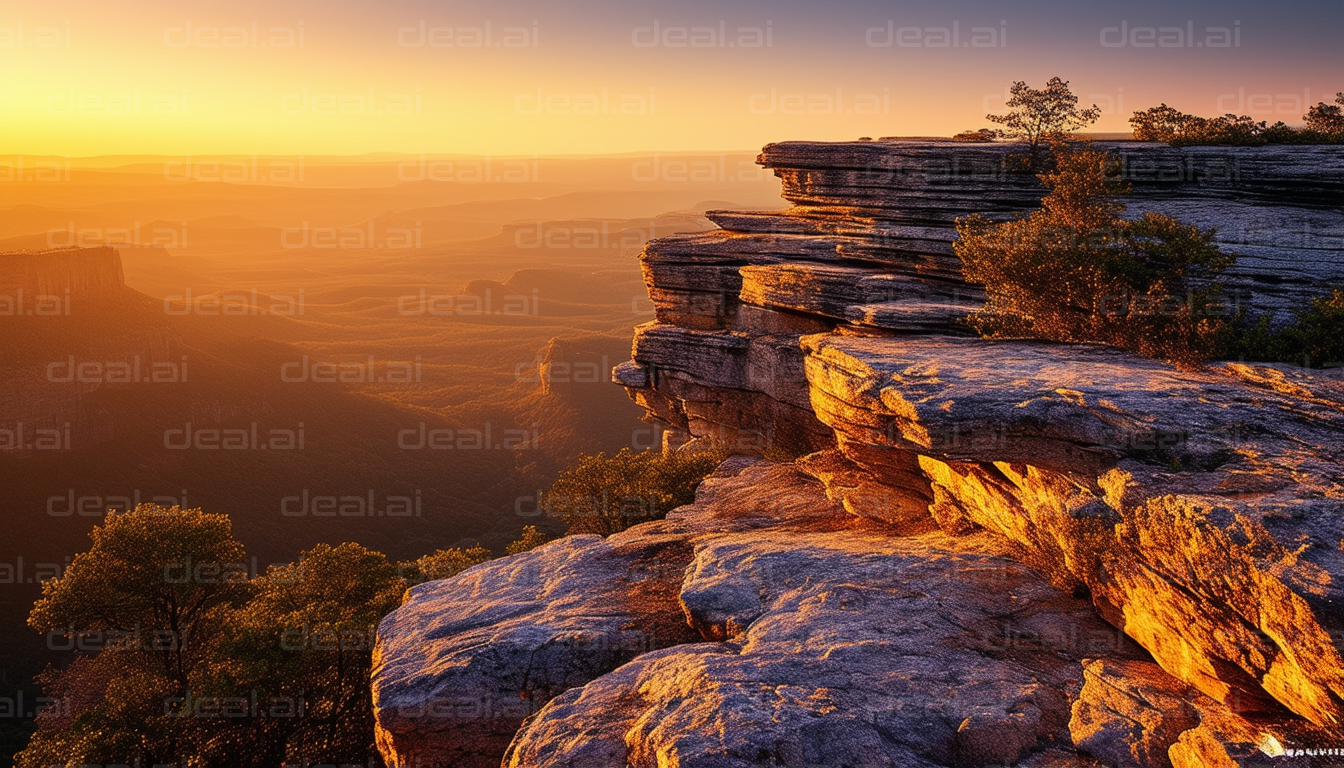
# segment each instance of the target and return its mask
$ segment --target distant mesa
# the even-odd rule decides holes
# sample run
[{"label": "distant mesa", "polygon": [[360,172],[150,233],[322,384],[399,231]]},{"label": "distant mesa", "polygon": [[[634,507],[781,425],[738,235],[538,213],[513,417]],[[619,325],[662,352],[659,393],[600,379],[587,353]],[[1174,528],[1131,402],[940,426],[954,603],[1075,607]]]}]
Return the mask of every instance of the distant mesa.
[{"label": "distant mesa", "polygon": [[0,253],[0,295],[14,295],[21,291],[30,298],[41,295],[63,296],[67,293],[85,295],[104,295],[114,293],[124,288],[124,276],[120,256],[114,248],[105,246],[96,248],[78,248]]}]

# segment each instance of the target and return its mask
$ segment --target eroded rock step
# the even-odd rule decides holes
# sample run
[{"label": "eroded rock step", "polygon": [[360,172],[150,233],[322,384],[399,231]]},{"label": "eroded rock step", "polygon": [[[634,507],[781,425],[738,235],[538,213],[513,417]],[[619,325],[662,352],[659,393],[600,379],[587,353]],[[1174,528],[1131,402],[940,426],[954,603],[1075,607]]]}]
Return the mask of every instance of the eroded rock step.
[{"label": "eroded rock step", "polygon": [[1238,700],[1270,712],[1281,706],[1323,727],[1339,727],[1344,699],[1344,670],[1339,653],[1344,539],[1344,381],[1286,366],[1228,366],[1194,374],[1102,347],[942,338],[872,339],[818,335],[803,338],[816,415],[841,436],[840,449],[876,482],[909,487],[908,472],[894,474],[874,456],[913,454],[932,487],[931,513],[948,531],[988,528],[1019,544],[1024,557],[1060,583],[1088,590],[1101,613],[1147,648],[1167,671],[1218,701]]},{"label": "eroded rock step", "polygon": [[[381,626],[374,688],[381,747],[396,766],[492,765],[578,768],[772,766],[1178,766],[1235,765],[1232,758],[1260,754],[1267,737],[1290,738],[1273,723],[1251,721],[1164,673],[1137,644],[1099,619],[1088,603],[1050,586],[1040,573],[1014,560],[1005,538],[984,531],[956,538],[934,529],[910,537],[844,512],[819,482],[795,465],[733,458],[701,486],[695,504],[602,541],[591,537],[563,540],[420,587]],[[526,691],[528,719],[406,718],[396,708],[437,695],[463,701],[510,698]],[[525,683],[544,671],[549,687]]]}]

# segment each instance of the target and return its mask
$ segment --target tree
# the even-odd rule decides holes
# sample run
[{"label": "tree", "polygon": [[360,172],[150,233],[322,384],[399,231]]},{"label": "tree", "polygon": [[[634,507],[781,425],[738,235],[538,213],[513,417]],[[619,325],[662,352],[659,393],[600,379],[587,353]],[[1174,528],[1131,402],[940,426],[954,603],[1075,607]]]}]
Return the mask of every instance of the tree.
[{"label": "tree", "polygon": [[224,765],[244,754],[256,765],[304,761],[315,763],[362,763],[376,748],[373,742],[374,721],[369,683],[377,627],[381,618],[400,604],[407,585],[387,556],[354,543],[335,545],[319,544],[303,553],[297,563],[271,567],[252,582],[256,594],[235,617],[233,637],[221,646],[214,677],[200,692],[207,698],[248,698],[272,715],[256,717],[237,724],[229,738],[215,737],[203,755]]},{"label": "tree", "polygon": [[1333,104],[1320,103],[1310,108],[1308,114],[1304,116],[1306,129],[1330,136],[1337,136],[1344,135],[1344,92],[1339,92]]},{"label": "tree", "polygon": [[509,544],[506,549],[507,556],[532,550],[548,542],[550,538],[535,526],[525,526],[519,539]]},{"label": "tree", "polygon": [[210,673],[220,639],[227,630],[232,612],[251,595],[242,545],[232,537],[231,524],[226,516],[144,503],[128,513],[110,515],[91,532],[92,549],[76,556],[61,577],[46,583],[27,623],[52,638],[79,638],[79,649],[92,653],[63,670],[50,669],[38,680],[56,706],[38,715],[39,729],[15,762],[22,766],[45,766],[54,763],[162,763],[193,752],[201,722],[183,716],[182,704]]},{"label": "tree", "polygon": [[1062,148],[1056,151],[1056,171],[1038,176],[1049,190],[1038,210],[1023,218],[997,223],[976,214],[957,221],[959,239],[953,244],[968,281],[984,285],[989,302],[969,320],[984,335],[1109,344],[1184,365],[1194,365],[1209,357],[1228,332],[1229,320],[1213,278],[1235,260],[1213,244],[1214,232],[1182,224],[1166,216],[1150,213],[1134,221],[1122,218],[1124,206],[1117,197],[1124,190],[1111,174],[1117,163],[1099,150]]},{"label": "tree", "polygon": [[189,685],[191,675],[219,631],[227,609],[241,604],[249,595],[243,545],[232,537],[231,522],[226,515],[207,514],[198,509],[165,508],[145,503],[124,514],[110,514],[89,533],[94,545],[89,551],[76,555],[62,577],[43,583],[42,595],[30,613],[28,624],[40,633],[100,632],[148,652],[158,659],[162,673],[184,691]]},{"label": "tree", "polygon": [[986,115],[989,121],[1006,126],[1003,133],[1006,137],[1022,139],[1029,147],[1031,161],[1035,167],[1042,145],[1061,141],[1072,132],[1096,122],[1101,113],[1097,105],[1081,110],[1077,108],[1078,99],[1069,88],[1069,82],[1053,76],[1042,90],[1032,89],[1023,81],[1014,82],[1010,89],[1010,99],[1005,103],[1010,111],[1002,115]]},{"label": "tree", "polygon": [[357,544],[316,545],[295,562],[252,577],[243,564],[244,552],[225,515],[144,505],[127,514],[111,516],[92,532],[93,548],[75,557],[63,577],[47,584],[28,621],[36,630],[60,634],[77,633],[82,651],[65,669],[49,668],[38,680],[52,704],[37,714],[37,729],[15,763],[25,768],[72,764],[180,764],[184,758],[195,768],[311,762],[363,765],[375,749],[369,679],[376,628],[382,617],[399,605],[408,585],[396,563]]},{"label": "tree", "polygon": [[703,478],[723,461],[727,454],[716,450],[660,452],[649,450],[637,453],[628,448],[610,457],[603,453],[581,456],[577,466],[561,472],[544,497],[543,505],[547,512],[564,518],[568,525],[568,534],[587,533],[606,535],[618,532],[636,524],[660,518],[672,509],[693,502],[695,489]]}]

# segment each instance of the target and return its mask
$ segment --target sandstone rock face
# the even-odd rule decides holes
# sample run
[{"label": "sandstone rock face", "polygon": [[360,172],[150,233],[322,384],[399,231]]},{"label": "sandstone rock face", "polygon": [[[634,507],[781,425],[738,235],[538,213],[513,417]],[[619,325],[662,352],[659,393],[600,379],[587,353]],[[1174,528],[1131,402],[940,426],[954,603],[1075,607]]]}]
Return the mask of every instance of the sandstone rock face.
[{"label": "sandstone rock face", "polygon": [[620,546],[596,536],[568,537],[521,555],[475,567],[451,579],[425,583],[410,590],[405,606],[386,617],[379,630],[373,686],[377,710],[377,742],[387,761],[395,765],[494,766],[523,719],[558,694],[616,668],[645,650],[692,639],[684,622],[667,620],[679,612],[674,585],[688,556],[677,550],[685,545],[673,538],[652,536],[633,546]]},{"label": "sandstone rock face", "polygon": [[[1033,208],[1042,192],[1033,177],[1003,172],[1006,146],[883,141],[846,144],[790,143],[767,146],[760,161],[775,170],[793,207],[777,212],[709,212],[722,230],[653,240],[640,257],[657,317],[636,329],[631,361],[616,366],[612,378],[680,441],[725,443],[736,456],[700,487],[695,504],[607,539],[553,544],[419,589],[380,629],[375,691],[381,749],[396,765],[617,766],[992,766],[1307,766],[1295,749],[1341,747],[1344,706],[1344,378],[1338,371],[1229,363],[1190,372],[1100,346],[973,339],[961,320],[984,296],[963,282],[951,246],[954,218],[975,212],[1004,216]],[[1157,209],[1221,231],[1221,241],[1244,256],[1232,277],[1257,310],[1285,309],[1344,274],[1339,238],[1304,240],[1292,233],[1344,232],[1344,160],[1330,148],[1169,148],[1132,143],[1110,147],[1123,157],[1133,213]],[[530,705],[493,720],[434,725],[395,714],[448,691],[519,693],[515,668],[532,669],[533,648],[560,646],[545,667],[580,670],[523,692]],[[626,653],[580,653],[554,639],[575,628],[606,638],[646,624],[660,626],[659,641]],[[521,566],[553,575],[516,583],[502,575]]]},{"label": "sandstone rock face", "polygon": [[[1338,647],[1340,587],[1330,575],[1343,573],[1344,518],[1339,514],[1344,485],[1344,381],[1280,368],[1232,366],[1192,374],[1102,347],[927,337],[901,340],[818,336],[803,339],[817,415],[845,437],[841,450],[880,478],[883,470],[867,457],[876,452],[914,452],[935,491],[935,506],[1006,537],[1058,582],[1088,589],[1102,614],[1142,643],[1166,669],[1216,700],[1260,707],[1268,697],[1322,726],[1341,722],[1344,678]],[[1248,374],[1278,385],[1248,387]]]},{"label": "sandstone rock face", "polygon": [[[577,536],[416,588],[380,628],[374,682],[379,745],[390,764],[404,766],[504,765],[578,768],[684,766],[1189,766],[1262,756],[1261,741],[1301,736],[1292,726],[1259,717],[1253,722],[1165,673],[1131,638],[1104,622],[1087,602],[1049,585],[1045,575],[1015,560],[1012,542],[986,530],[956,537],[935,529],[908,535],[847,513],[815,478],[794,464],[733,458],[700,487],[695,504],[603,540]],[[657,626],[658,642],[621,643],[638,626]],[[587,644],[561,640],[576,636],[596,638]]]},{"label": "sandstone rock face", "polygon": [[[1033,176],[1004,172],[1005,145],[927,142],[787,143],[766,146],[759,161],[777,172],[792,208],[774,213],[710,213],[724,231],[651,241],[642,257],[657,304],[663,267],[674,264],[678,277],[655,322],[637,329],[632,362],[620,378],[653,416],[699,437],[771,429],[788,416],[807,425],[805,444],[775,449],[838,449],[837,458],[811,464],[846,511],[916,533],[933,523],[952,535],[984,528],[1003,536],[1058,585],[1088,592],[1101,615],[1142,644],[1165,670],[1217,701],[1266,712],[1280,706],[1321,727],[1344,723],[1339,574],[1344,574],[1344,454],[1344,379],[1335,368],[1311,373],[1284,366],[1222,365],[1196,374],[1096,346],[987,341],[967,338],[959,319],[981,299],[961,278],[951,247],[954,218],[974,212],[1002,215],[1033,208],[1042,191]],[[1105,146],[1122,158],[1131,211],[1159,210],[1220,231],[1224,246],[1243,255],[1230,282],[1252,291],[1251,306],[1262,311],[1296,306],[1344,269],[1339,239],[1302,240],[1304,234],[1342,231],[1340,157],[1326,148],[1171,148],[1130,142]],[[747,366],[748,351],[764,343],[777,350],[774,369]],[[806,386],[798,384],[797,356],[784,350],[797,338]]]},{"label": "sandstone rock face", "polygon": [[[504,765],[585,766],[871,765],[918,766],[1006,764],[1075,754],[1068,737],[1070,697],[1081,688],[1083,656],[1100,652],[1121,660],[1143,659],[1143,650],[1097,618],[1087,603],[1051,587],[1039,573],[1008,558],[1005,541],[986,533],[954,538],[935,530],[905,538],[842,511],[818,481],[791,465],[735,458],[702,485],[695,504],[606,540],[583,536],[472,569],[452,579],[421,586],[381,626],[374,691],[383,753],[399,765],[484,765],[518,721],[459,720],[441,727],[395,714],[400,707],[419,711],[428,697],[459,697],[475,705],[482,695],[518,689],[515,653],[527,637],[528,670],[540,670],[538,648],[553,649],[547,668],[577,669],[566,692],[550,688],[534,700],[546,705],[526,720],[509,746]],[[699,633],[677,645],[643,653],[624,665],[611,658],[578,657],[574,646],[546,642],[564,631],[613,632],[630,621],[631,590],[640,578],[664,579],[678,556],[684,564],[672,611]],[[621,560],[652,547],[663,553],[663,572]],[[606,630],[573,612],[579,604],[605,610]],[[443,747],[458,743],[475,745],[469,756]],[[670,606],[639,602],[650,613]],[[542,583],[516,575],[535,570]],[[626,578],[606,570],[619,563]]]}]

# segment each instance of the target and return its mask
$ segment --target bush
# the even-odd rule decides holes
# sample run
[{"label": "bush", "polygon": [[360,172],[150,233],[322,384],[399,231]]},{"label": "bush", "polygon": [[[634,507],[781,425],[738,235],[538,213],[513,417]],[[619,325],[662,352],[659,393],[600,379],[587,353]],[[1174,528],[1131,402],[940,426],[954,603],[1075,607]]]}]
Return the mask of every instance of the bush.
[{"label": "bush", "polygon": [[469,568],[492,559],[494,553],[479,545],[464,549],[459,547],[438,550],[430,554],[402,564],[401,569],[402,574],[411,584],[448,578]]},{"label": "bush", "polygon": [[988,303],[968,320],[983,335],[1108,344],[1183,365],[1195,365],[1211,356],[1228,333],[1229,320],[1213,278],[1235,260],[1213,244],[1214,232],[1182,224],[1166,216],[1150,213],[1132,222],[1121,217],[1125,207],[1116,197],[1125,190],[1113,179],[1114,160],[1098,149],[1055,147],[1055,172],[1038,175],[1049,190],[1038,210],[1025,217],[998,223],[976,215],[957,220],[958,240],[953,244],[968,281],[985,285]]},{"label": "bush", "polygon": [[525,526],[519,539],[506,546],[506,555],[512,555],[526,552],[541,546],[549,541],[549,537],[534,526]]},{"label": "bush", "polygon": [[1344,91],[1336,94],[1335,102],[1331,104],[1319,103],[1311,108],[1305,117],[1305,129],[1332,136],[1344,136]]},{"label": "bush", "polygon": [[582,456],[577,466],[561,472],[544,497],[543,505],[548,513],[562,517],[568,525],[567,534],[612,534],[639,523],[662,518],[670,510],[694,501],[694,492],[699,483],[726,458],[726,451],[716,450],[662,452],[647,450],[636,453],[627,447],[611,457],[604,453]]},{"label": "bush", "polygon": [[992,142],[998,137],[999,132],[993,129],[984,128],[977,130],[969,130],[958,133],[952,137],[952,141],[967,142]]},{"label": "bush", "polygon": [[1183,113],[1165,104],[1135,113],[1130,120],[1136,140],[1162,142],[1174,146],[1215,145],[1240,146],[1261,146],[1269,144],[1323,144],[1344,143],[1344,92],[1337,97],[1335,105],[1317,104],[1304,117],[1304,128],[1294,128],[1282,122],[1268,124],[1245,115],[1227,114],[1219,117],[1207,118]]},{"label": "bush", "polygon": [[1335,288],[1329,296],[1316,299],[1308,307],[1298,311],[1293,322],[1276,329],[1271,326],[1272,317],[1268,314],[1260,316],[1251,326],[1240,332],[1223,353],[1225,357],[1256,361],[1290,363],[1307,367],[1344,367],[1344,288]]}]

